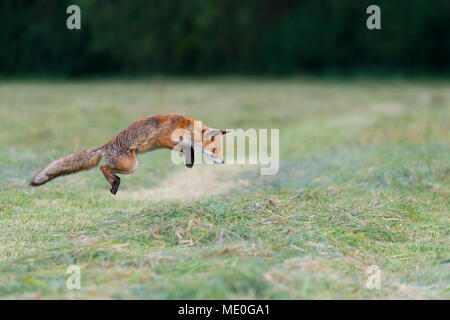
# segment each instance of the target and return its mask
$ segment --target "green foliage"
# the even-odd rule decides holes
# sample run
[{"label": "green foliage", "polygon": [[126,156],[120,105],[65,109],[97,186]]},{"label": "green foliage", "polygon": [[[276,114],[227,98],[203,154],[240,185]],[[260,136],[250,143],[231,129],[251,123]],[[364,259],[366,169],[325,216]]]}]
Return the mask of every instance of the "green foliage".
[{"label": "green foliage", "polygon": [[[81,0],[77,2],[82,11],[82,30],[69,32],[65,24],[67,17],[65,10],[73,1],[27,1],[5,0],[0,5],[0,72],[4,75],[47,73],[69,76],[116,73],[141,74],[168,73],[204,73],[229,72],[266,74],[368,70],[382,70],[416,72],[450,72],[450,37],[446,34],[450,27],[450,2],[446,0],[377,1],[359,0],[305,0],[301,1],[253,0],[244,1],[226,0],[215,1],[205,0],[137,0],[119,1]],[[366,8],[371,4],[378,4],[381,8],[382,30],[371,31],[366,28]]]}]

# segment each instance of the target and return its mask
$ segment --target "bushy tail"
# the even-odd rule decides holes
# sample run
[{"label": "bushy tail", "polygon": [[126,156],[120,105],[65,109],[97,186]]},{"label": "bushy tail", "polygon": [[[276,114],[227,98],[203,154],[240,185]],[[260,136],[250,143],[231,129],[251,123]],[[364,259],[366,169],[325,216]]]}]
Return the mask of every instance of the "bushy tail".
[{"label": "bushy tail", "polygon": [[99,163],[102,157],[102,148],[96,148],[78,152],[56,160],[52,162],[38,172],[34,177],[30,183],[31,186],[40,186],[57,177],[70,174],[84,170],[87,170],[96,167]]}]

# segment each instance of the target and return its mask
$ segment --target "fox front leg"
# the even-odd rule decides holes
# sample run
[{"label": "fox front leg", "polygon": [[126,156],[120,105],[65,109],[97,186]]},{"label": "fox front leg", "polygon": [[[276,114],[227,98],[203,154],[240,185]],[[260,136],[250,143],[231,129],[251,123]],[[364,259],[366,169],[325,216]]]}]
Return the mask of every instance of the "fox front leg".
[{"label": "fox front leg", "polygon": [[172,148],[175,150],[179,151],[183,153],[185,158],[185,163],[188,168],[192,168],[195,162],[194,149],[193,145],[186,138],[185,140],[179,139],[180,140],[175,140],[176,145]]},{"label": "fox front leg", "polygon": [[194,155],[194,150],[192,146],[188,147],[184,147],[183,150],[183,151],[185,158],[185,163],[188,168],[192,168],[194,164],[195,160]]}]

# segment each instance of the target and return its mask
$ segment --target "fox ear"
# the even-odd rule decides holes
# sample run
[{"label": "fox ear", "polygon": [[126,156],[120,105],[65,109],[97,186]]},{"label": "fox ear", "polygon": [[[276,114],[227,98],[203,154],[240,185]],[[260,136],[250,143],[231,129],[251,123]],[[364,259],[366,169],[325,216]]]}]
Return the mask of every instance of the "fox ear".
[{"label": "fox ear", "polygon": [[204,136],[205,139],[211,139],[209,140],[214,141],[214,137],[222,133],[222,131],[217,129],[211,129],[207,131]]},{"label": "fox ear", "polygon": [[195,161],[194,154],[194,150],[192,146],[188,147],[183,147],[183,152],[185,157],[185,161],[186,167],[191,168],[193,167]]}]

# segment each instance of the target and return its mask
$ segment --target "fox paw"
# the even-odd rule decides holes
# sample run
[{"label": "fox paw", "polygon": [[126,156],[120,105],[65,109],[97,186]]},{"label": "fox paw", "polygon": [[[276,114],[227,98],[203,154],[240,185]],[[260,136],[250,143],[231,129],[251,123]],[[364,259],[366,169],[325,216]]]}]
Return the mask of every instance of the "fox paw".
[{"label": "fox paw", "polygon": [[118,190],[120,185],[120,181],[121,181],[119,177],[115,176],[115,179],[112,184],[112,189],[111,187],[110,192],[114,195],[116,194]]}]

